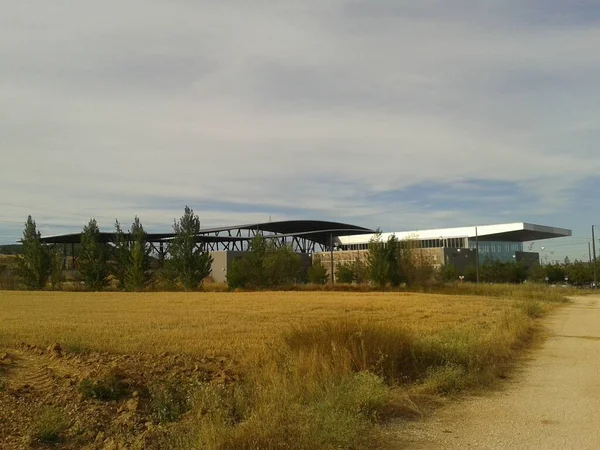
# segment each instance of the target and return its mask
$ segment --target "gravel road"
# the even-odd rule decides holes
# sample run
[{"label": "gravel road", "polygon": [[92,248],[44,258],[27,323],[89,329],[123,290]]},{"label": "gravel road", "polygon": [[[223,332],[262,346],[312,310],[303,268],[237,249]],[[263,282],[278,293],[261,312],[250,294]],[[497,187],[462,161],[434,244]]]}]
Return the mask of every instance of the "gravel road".
[{"label": "gravel road", "polygon": [[398,427],[397,432],[401,448],[418,449],[462,449],[466,448],[497,449],[600,449],[600,296],[573,297],[573,304],[562,308],[548,320],[549,336],[542,346],[500,391],[481,397],[473,397],[440,409],[433,417]]}]

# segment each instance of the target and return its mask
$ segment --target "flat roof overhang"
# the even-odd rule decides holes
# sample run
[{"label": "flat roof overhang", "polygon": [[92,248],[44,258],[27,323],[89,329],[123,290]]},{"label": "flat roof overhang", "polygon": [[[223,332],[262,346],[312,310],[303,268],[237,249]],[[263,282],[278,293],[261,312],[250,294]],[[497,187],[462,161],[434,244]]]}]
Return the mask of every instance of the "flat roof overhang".
[{"label": "flat roof overhang", "polygon": [[[463,238],[475,239],[477,235],[480,241],[525,242],[556,238],[567,237],[572,236],[572,231],[567,229],[535,224],[521,222],[503,224],[437,229],[407,231],[382,234],[382,240],[386,241],[392,235],[396,236],[399,240],[416,239]],[[373,235],[362,235],[356,236],[339,237],[339,242],[343,245],[351,245],[368,243]]]}]

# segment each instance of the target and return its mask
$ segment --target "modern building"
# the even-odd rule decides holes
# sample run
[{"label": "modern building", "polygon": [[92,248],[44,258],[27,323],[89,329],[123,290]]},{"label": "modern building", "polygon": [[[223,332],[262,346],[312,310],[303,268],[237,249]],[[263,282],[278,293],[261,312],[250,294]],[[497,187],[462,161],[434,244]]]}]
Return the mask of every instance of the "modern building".
[{"label": "modern building", "polygon": [[[278,245],[287,245],[303,255],[303,260],[319,259],[329,271],[335,271],[338,264],[347,263],[366,257],[370,240],[376,235],[374,230],[344,223],[314,220],[293,220],[201,229],[195,239],[196,245],[212,253],[213,258],[212,277],[217,281],[226,281],[228,267],[233,259],[241,257],[249,248],[249,244],[258,233]],[[445,264],[452,264],[459,268],[473,267],[476,263],[478,252],[480,264],[488,260],[509,261],[521,261],[529,265],[539,263],[539,254],[524,251],[523,242],[571,236],[571,230],[527,223],[504,224],[384,233],[380,236],[384,243],[393,235],[400,241],[409,240],[416,243],[415,247],[438,267]],[[81,232],[42,237],[42,242],[55,246],[62,246],[65,259],[65,268],[76,269]],[[169,257],[170,247],[175,235],[171,233],[147,233],[146,240],[159,264]],[[99,242],[111,246],[115,239],[115,232],[101,232],[98,236]],[[125,232],[125,240],[130,238]]]},{"label": "modern building", "polygon": [[[409,240],[415,243],[415,247],[421,249],[431,260],[434,266],[438,267],[445,264],[452,264],[460,268],[476,265],[478,252],[480,265],[489,260],[504,262],[522,262],[530,266],[539,263],[539,254],[532,252],[524,251],[524,242],[572,236],[571,230],[522,222],[491,225],[483,225],[451,228],[420,230],[385,233],[381,233],[381,241],[386,242],[390,237],[394,236],[401,241]],[[364,256],[368,249],[369,243],[376,234],[363,234],[354,236],[340,236],[335,242],[334,267],[338,264],[351,262]],[[327,267],[331,261],[330,257],[323,253],[320,257]]]}]

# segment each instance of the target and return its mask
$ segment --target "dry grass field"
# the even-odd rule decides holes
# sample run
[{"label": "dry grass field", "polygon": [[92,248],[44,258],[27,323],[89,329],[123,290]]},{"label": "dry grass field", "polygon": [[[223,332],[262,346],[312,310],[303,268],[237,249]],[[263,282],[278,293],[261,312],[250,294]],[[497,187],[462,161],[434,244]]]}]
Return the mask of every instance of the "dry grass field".
[{"label": "dry grass field", "polygon": [[398,293],[289,292],[225,293],[85,293],[0,291],[0,345],[14,345],[23,342],[44,347],[57,342],[66,349],[90,350],[115,353],[147,352],[152,353],[175,352],[197,355],[220,355],[241,359],[252,355],[257,349],[278,338],[293,326],[304,325],[339,318],[405,326],[419,332],[430,332],[459,325],[487,327],[494,323],[504,310],[511,307],[511,301],[499,299],[492,301],[481,297]]},{"label": "dry grass field", "polygon": [[0,292],[0,448],[25,448],[32,445],[52,444],[64,448],[211,448],[215,449],[294,448],[369,448],[386,446],[375,426],[387,417],[421,414],[424,398],[455,393],[468,387],[488,383],[502,373],[531,334],[536,318],[551,306],[544,299],[560,300],[560,295],[546,288],[489,288],[491,297],[482,296],[486,288],[478,288],[473,296],[469,291],[452,289],[453,294],[341,292],[167,293]]}]

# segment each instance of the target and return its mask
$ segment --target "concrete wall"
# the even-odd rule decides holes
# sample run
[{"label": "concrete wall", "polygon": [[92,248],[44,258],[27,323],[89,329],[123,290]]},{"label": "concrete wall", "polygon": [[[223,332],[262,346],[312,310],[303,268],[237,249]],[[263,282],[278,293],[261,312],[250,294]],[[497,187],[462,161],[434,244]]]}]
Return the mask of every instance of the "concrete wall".
[{"label": "concrete wall", "polygon": [[227,281],[227,271],[232,260],[236,258],[242,257],[247,252],[239,251],[216,251],[210,253],[213,259],[211,276],[215,282],[223,283]]}]

